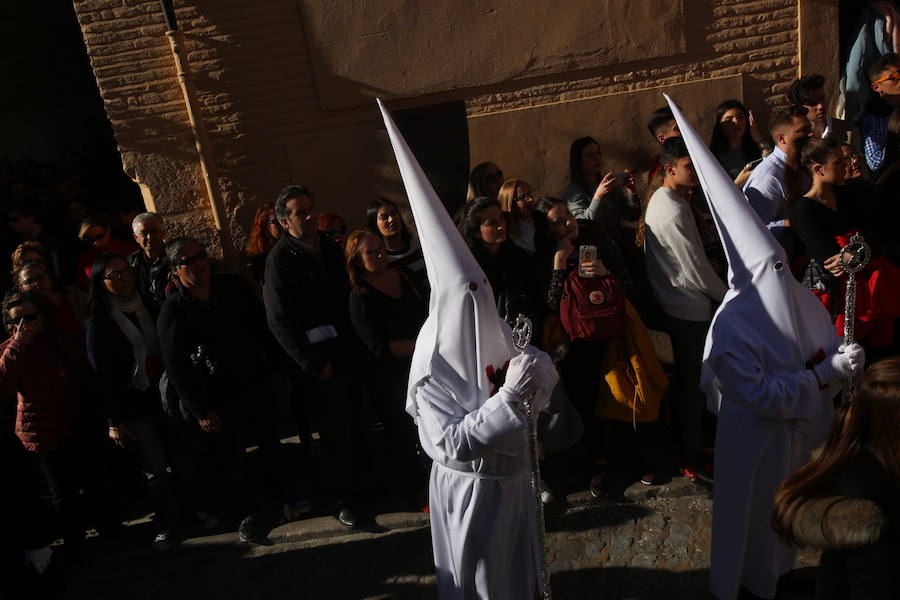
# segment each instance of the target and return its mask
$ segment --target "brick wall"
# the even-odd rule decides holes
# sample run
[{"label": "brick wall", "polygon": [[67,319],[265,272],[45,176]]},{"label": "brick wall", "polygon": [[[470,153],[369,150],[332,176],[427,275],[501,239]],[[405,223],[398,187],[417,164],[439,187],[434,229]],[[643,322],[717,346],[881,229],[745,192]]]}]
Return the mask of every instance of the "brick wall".
[{"label": "brick wall", "polygon": [[[98,84],[116,135],[127,173],[140,182],[158,210],[168,216],[176,231],[193,230],[214,246],[242,247],[254,210],[290,181],[305,183],[318,192],[321,207],[343,211],[352,227],[362,223],[364,207],[375,194],[399,193],[395,169],[373,105],[327,111],[320,108],[310,52],[328,53],[328,47],[309,47],[298,2],[285,0],[176,1],[176,14],[186,39],[188,63],[194,74],[204,119],[213,143],[229,226],[220,239],[213,227],[187,118],[157,0],[75,0],[75,6]],[[684,3],[685,53],[588,70],[507,81],[472,89],[449,89],[417,98],[395,100],[395,107],[465,98],[472,117],[696,80],[743,74],[743,93],[748,103],[761,108],[782,104],[787,85],[796,76],[798,61],[798,0],[688,0]],[[636,27],[655,27],[653,22],[641,22]],[[472,148],[473,158],[486,149]],[[542,34],[526,29],[522,36]]]},{"label": "brick wall", "polygon": [[748,102],[771,107],[785,103],[787,86],[796,78],[798,62],[798,9],[796,0],[710,0],[706,2],[685,2],[685,20],[690,26],[688,33],[688,50],[685,54],[666,61],[653,61],[649,64],[632,63],[585,74],[577,79],[549,82],[522,89],[481,95],[469,100],[469,115],[474,115],[562,101],[569,101],[640,89],[670,85],[701,79],[709,79],[744,74],[749,81],[744,87]]}]

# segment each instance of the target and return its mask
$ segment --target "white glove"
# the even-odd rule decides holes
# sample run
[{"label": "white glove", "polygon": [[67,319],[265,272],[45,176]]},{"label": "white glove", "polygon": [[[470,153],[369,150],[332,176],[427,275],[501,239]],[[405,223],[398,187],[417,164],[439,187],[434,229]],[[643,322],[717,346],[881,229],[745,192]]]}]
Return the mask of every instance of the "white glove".
[{"label": "white glove", "polygon": [[38,575],[42,574],[46,570],[50,563],[52,554],[52,549],[48,546],[42,548],[31,550],[26,550],[24,553],[24,563],[26,567],[31,566]]},{"label": "white glove", "polygon": [[559,375],[555,364],[547,353],[539,349],[533,347],[529,347],[528,352],[533,354],[537,360],[537,364],[541,372],[540,380],[541,385],[534,398],[534,407],[536,412],[542,412],[549,406],[553,391],[559,380]]},{"label": "white glove", "polygon": [[833,354],[814,367],[814,371],[821,382],[829,382],[843,380],[858,375],[863,369],[865,362],[865,351],[857,342],[846,347],[840,346],[837,353]]},{"label": "white glove", "polygon": [[541,370],[536,356],[527,352],[514,356],[510,361],[507,370],[504,383],[501,389],[522,399],[532,392],[537,390],[540,386],[541,382]]}]

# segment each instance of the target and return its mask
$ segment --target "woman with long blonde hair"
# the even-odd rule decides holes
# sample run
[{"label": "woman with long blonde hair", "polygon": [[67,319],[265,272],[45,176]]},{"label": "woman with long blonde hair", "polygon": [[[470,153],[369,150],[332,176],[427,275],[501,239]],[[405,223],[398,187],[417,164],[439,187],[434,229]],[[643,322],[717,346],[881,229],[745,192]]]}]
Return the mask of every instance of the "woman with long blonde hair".
[{"label": "woman with long blonde hair", "polygon": [[536,199],[536,195],[531,187],[526,181],[519,179],[510,179],[505,182],[498,193],[497,199],[506,217],[509,236],[512,242],[524,250],[529,256],[533,256],[535,251],[534,224],[532,213]]}]

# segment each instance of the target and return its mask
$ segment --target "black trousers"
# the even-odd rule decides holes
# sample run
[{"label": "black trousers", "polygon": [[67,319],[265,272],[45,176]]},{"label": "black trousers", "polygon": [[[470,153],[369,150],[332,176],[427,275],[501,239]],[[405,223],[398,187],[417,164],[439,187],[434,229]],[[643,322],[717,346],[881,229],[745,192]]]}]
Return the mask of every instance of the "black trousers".
[{"label": "black trousers", "polygon": [[706,402],[705,395],[700,389],[701,366],[706,336],[710,325],[710,321],[689,321],[666,315],[666,328],[673,346],[675,379],[670,404],[679,435],[680,447],[685,461],[692,463],[699,460],[703,442],[703,425]]},{"label": "black trousers", "polygon": [[[284,466],[280,443],[275,425],[270,392],[263,386],[252,389],[238,386],[234,388],[216,409],[222,422],[222,430],[218,433],[203,432],[195,422],[175,424],[172,461],[178,482],[187,495],[186,501],[194,511],[211,509],[216,501],[211,495],[211,490],[224,483],[231,506],[241,518],[254,513],[272,515],[285,497]],[[247,449],[254,445],[257,451],[248,454]]]},{"label": "black trousers", "polygon": [[326,489],[340,499],[348,499],[357,493],[363,457],[363,434],[360,384],[355,375],[338,366],[330,380],[323,381],[310,377],[305,378],[305,389],[313,418],[316,423],[325,457],[326,470],[325,477]]}]

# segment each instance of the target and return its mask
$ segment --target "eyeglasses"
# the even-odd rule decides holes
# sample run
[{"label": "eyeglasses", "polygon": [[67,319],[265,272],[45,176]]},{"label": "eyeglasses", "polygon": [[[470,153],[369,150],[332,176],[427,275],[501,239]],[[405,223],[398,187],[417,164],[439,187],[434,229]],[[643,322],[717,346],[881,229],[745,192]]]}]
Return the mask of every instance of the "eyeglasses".
[{"label": "eyeglasses", "polygon": [[280,223],[276,217],[272,217],[272,218],[266,220],[265,223],[267,225],[276,225]]},{"label": "eyeglasses", "polygon": [[342,235],[347,233],[347,226],[338,226],[340,227],[331,228],[323,230],[323,234],[324,233],[329,236]]},{"label": "eyeglasses", "polygon": [[882,83],[888,80],[896,81],[900,81],[900,71],[894,71],[886,76],[876,80],[872,83]]},{"label": "eyeglasses", "polygon": [[22,281],[22,285],[33,285],[44,280],[48,277],[46,273],[40,272]]},{"label": "eyeglasses", "polygon": [[103,232],[94,236],[89,237],[85,237],[85,241],[91,242],[95,242],[100,240],[104,238],[106,235],[106,231]]},{"label": "eyeglasses", "polygon": [[110,271],[103,276],[103,279],[107,281],[120,281],[128,277],[132,277],[134,273],[133,269],[130,268],[122,270]]},{"label": "eyeglasses", "polygon": [[514,197],[513,200],[516,202],[522,201],[528,199],[535,199],[536,195],[533,191],[526,194],[522,194]]},{"label": "eyeglasses", "polygon": [[208,253],[204,250],[202,250],[191,256],[184,257],[175,263],[175,267],[189,267],[193,266],[196,262],[204,261],[208,259]]}]

